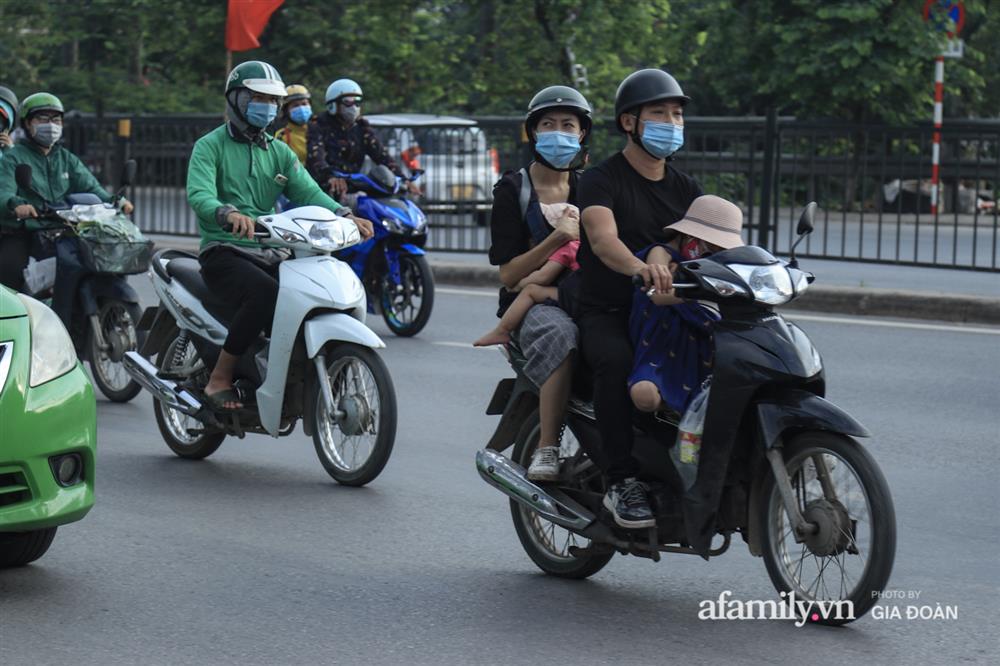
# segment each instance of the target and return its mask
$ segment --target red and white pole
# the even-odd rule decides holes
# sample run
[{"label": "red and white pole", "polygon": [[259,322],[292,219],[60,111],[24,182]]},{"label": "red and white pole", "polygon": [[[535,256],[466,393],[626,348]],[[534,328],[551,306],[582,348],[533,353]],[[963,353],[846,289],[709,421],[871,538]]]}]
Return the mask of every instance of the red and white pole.
[{"label": "red and white pole", "polygon": [[932,155],[931,200],[931,215],[937,215],[939,198],[939,171],[941,131],[943,116],[943,90],[944,68],[944,55],[936,57],[935,70],[935,95],[933,120],[934,124]]}]

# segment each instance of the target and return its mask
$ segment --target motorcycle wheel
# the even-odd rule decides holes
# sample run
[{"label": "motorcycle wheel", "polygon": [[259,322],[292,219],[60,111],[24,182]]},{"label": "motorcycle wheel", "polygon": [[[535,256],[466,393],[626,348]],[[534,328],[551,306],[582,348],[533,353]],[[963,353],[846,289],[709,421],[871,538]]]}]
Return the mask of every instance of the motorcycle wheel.
[{"label": "motorcycle wheel", "polygon": [[399,258],[401,285],[393,285],[387,275],[382,280],[381,306],[383,317],[387,325],[397,336],[408,337],[415,335],[424,328],[430,317],[434,300],[434,283],[431,269],[424,256],[401,254]]},{"label": "motorcycle wheel", "polygon": [[0,533],[0,568],[16,567],[28,564],[42,557],[47,551],[52,543],[57,531],[55,527],[25,532]]},{"label": "motorcycle wheel", "polygon": [[[581,556],[569,553],[570,547],[584,548],[590,545],[589,540],[541,518],[538,513],[510,499],[510,508],[515,530],[524,550],[535,564],[545,573],[559,577],[573,579],[584,579],[600,571],[614,556],[614,552]],[[540,429],[539,413],[537,409],[529,415],[518,433],[512,455],[512,460],[527,469],[539,441]],[[571,458],[579,453],[581,447],[571,429],[566,427],[560,447],[560,459]],[[604,490],[600,472],[595,465],[590,465],[593,474],[584,479],[573,479],[589,489],[603,494]],[[585,454],[581,454],[580,460],[586,460]]]},{"label": "motorcycle wheel", "polygon": [[842,625],[868,613],[887,584],[894,561],[896,534],[894,507],[885,478],[869,453],[851,438],[829,432],[809,431],[797,435],[784,445],[783,454],[793,490],[806,519],[818,525],[820,530],[802,543],[797,543],[773,474],[768,474],[761,491],[761,514],[763,558],[770,578],[777,591],[794,595],[797,601],[852,602],[853,614],[846,605],[836,606],[834,618],[812,612],[808,620],[827,625]]},{"label": "motorcycle wheel", "polygon": [[140,305],[114,300],[101,302],[97,314],[99,324],[108,349],[99,349],[96,337],[91,330],[88,330],[87,352],[94,380],[101,392],[110,400],[116,402],[127,402],[136,396],[141,390],[141,386],[131,378],[121,362],[125,352],[137,350],[141,341],[136,325],[141,315]]},{"label": "motorcycle wheel", "polygon": [[[225,432],[204,432],[206,426],[195,419],[179,411],[166,406],[154,397],[153,404],[154,415],[163,440],[172,451],[180,457],[190,459],[202,459],[208,457],[217,450],[225,438]],[[197,350],[186,333],[175,330],[175,334],[167,338],[157,356],[158,369],[163,370],[175,370],[193,362],[197,357]],[[204,369],[204,379],[207,383],[208,369]],[[195,433],[190,430],[202,431]]]},{"label": "motorcycle wheel", "polygon": [[341,414],[336,420],[327,414],[320,388],[316,381],[311,397],[306,398],[312,401],[312,435],[317,456],[328,474],[339,483],[350,486],[363,486],[376,478],[385,466],[393,449],[397,422],[397,411],[394,387],[386,365],[375,352],[363,346],[347,343],[339,343],[326,351],[327,368],[334,404]]}]

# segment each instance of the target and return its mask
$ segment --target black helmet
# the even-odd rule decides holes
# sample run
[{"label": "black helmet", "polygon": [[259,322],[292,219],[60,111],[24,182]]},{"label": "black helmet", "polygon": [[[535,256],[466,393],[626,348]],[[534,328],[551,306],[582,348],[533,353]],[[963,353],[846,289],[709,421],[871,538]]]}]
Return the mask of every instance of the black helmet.
[{"label": "black helmet", "polygon": [[[545,88],[536,93],[529,103],[525,123],[526,134],[532,146],[536,159],[549,168],[560,171],[566,171],[578,169],[582,166],[587,156],[588,146],[592,125],[591,106],[585,97],[578,91],[571,87],[560,85],[554,85]],[[544,114],[555,109],[564,110],[575,114],[579,119],[584,136],[581,142],[581,150],[566,169],[557,169],[546,162],[535,149],[535,139],[533,133],[539,121]]]},{"label": "black helmet", "polygon": [[8,87],[0,86],[0,100],[6,103],[11,108],[10,116],[7,120],[7,127],[0,129],[0,131],[9,131],[17,126],[17,114],[19,102],[15,94]]},{"label": "black helmet", "polygon": [[623,80],[617,90],[615,100],[615,121],[619,131],[625,132],[619,117],[624,113],[635,109],[638,115],[638,108],[647,103],[671,99],[679,100],[682,105],[690,101],[689,97],[684,94],[679,84],[673,76],[659,69],[642,69],[631,74]]}]

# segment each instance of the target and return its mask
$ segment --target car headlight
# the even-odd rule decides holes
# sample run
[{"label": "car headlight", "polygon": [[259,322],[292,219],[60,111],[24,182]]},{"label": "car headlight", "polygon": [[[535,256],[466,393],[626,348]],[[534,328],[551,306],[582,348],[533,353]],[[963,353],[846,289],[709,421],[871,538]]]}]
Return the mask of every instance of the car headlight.
[{"label": "car headlight", "polygon": [[781,264],[757,265],[731,264],[726,266],[741,277],[749,287],[754,297],[758,301],[772,305],[779,305],[788,302],[793,297],[793,291],[791,279],[785,266]]},{"label": "car headlight", "polygon": [[77,359],[73,343],[62,322],[52,310],[36,300],[22,294],[17,294],[28,312],[31,340],[30,349],[31,355],[29,379],[29,385],[33,388],[64,375],[76,367]]},{"label": "car headlight", "polygon": [[311,225],[309,232],[309,240],[312,246],[323,251],[332,252],[358,243],[361,239],[360,232],[356,224],[350,220],[344,219],[325,222],[316,222]]}]

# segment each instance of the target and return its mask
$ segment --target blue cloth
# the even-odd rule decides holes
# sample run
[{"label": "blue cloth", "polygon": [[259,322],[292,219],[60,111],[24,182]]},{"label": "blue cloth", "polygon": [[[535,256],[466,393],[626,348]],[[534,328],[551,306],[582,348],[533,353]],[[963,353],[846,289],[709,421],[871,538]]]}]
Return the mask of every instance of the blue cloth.
[{"label": "blue cloth", "polygon": [[[670,409],[683,413],[698,388],[711,371],[713,355],[712,324],[720,318],[715,312],[695,302],[689,302],[666,306],[658,306],[640,289],[634,295],[629,324],[630,337],[634,351],[634,365],[628,381],[629,387],[640,381],[650,381],[656,385],[663,400]],[[669,246],[660,245],[669,252],[674,261],[682,261],[679,253]],[[654,245],[637,252],[636,256],[644,261]]]}]

